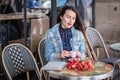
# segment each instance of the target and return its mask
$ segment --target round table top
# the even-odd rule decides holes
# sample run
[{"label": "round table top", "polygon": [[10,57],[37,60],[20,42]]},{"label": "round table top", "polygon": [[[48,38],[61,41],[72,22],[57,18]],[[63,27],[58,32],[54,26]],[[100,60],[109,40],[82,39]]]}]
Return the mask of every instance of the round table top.
[{"label": "round table top", "polygon": [[49,75],[50,76],[56,78],[68,80],[80,80],[78,79],[82,80],[80,79],[87,80],[93,80],[104,79],[110,76],[112,76],[113,72],[113,68],[114,69],[112,65],[101,62],[95,62],[94,65],[95,66],[94,70],[86,71],[80,71],[76,70],[78,71],[74,70],[68,69],[66,67],[63,69],[59,71],[48,71]]},{"label": "round table top", "polygon": [[117,51],[120,51],[120,43],[115,43],[110,45],[110,49]]}]

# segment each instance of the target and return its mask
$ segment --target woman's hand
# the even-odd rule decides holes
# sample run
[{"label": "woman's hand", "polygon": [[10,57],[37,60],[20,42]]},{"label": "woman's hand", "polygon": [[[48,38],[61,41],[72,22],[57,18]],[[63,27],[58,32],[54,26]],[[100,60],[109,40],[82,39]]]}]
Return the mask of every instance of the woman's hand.
[{"label": "woman's hand", "polygon": [[81,53],[78,51],[71,51],[70,54],[72,58],[81,58]]},{"label": "woman's hand", "polygon": [[63,50],[61,54],[61,58],[70,57],[71,56],[69,52],[70,51]]},{"label": "woman's hand", "polygon": [[78,51],[76,51],[76,56],[77,58],[81,58],[81,53]]}]

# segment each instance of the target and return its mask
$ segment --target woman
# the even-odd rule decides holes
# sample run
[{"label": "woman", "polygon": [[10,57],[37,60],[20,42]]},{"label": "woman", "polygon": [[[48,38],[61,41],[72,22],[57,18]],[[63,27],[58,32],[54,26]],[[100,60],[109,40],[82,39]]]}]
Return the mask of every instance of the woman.
[{"label": "woman", "polygon": [[86,57],[85,54],[85,46],[84,31],[85,31],[84,26],[83,26],[79,15],[76,9],[77,8],[75,8],[71,6],[64,6],[61,11],[60,14],[60,18],[61,22],[57,24],[47,31],[46,35],[45,46],[45,56],[48,62],[49,61],[60,61],[66,58],[67,56],[67,58],[71,57],[71,51],[76,51],[75,57],[77,57],[81,59],[84,59]]}]

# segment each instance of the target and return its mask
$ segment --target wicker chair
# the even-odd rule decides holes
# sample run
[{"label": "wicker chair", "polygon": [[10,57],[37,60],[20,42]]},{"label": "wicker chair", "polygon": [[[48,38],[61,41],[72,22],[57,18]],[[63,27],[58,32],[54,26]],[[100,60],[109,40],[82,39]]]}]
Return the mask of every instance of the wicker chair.
[{"label": "wicker chair", "polygon": [[[86,34],[90,49],[90,53],[91,52],[94,59],[95,60],[99,60],[108,58],[112,60],[112,61],[116,61],[120,60],[120,59],[116,58],[111,58],[109,54],[103,39],[101,35],[96,29],[89,27],[86,29]],[[100,54],[101,53],[103,54]]]},{"label": "wicker chair", "polygon": [[5,69],[7,75],[9,79],[9,80],[13,80],[14,78],[14,77],[18,76],[18,75],[26,72],[27,74],[27,80],[31,79],[30,78],[29,74],[28,76],[30,70],[31,71],[35,71],[38,78],[40,80],[40,72],[34,57],[33,56],[31,52],[28,48],[21,44],[15,43],[11,44],[10,44],[5,47],[2,52],[2,59],[3,65]]},{"label": "wicker chair", "polygon": [[[38,46],[38,53],[40,61],[42,67],[48,62],[45,58],[45,36],[43,35],[40,40]],[[44,78],[47,80],[48,77],[47,76],[46,72],[44,70],[43,72]]]},{"label": "wicker chair", "polygon": [[103,62],[105,62],[113,65],[114,66],[115,66],[114,72],[115,72],[114,76],[115,75],[114,77],[119,74],[120,74],[119,69],[120,71],[120,59],[118,58],[114,58],[110,57],[110,56],[107,49],[103,39],[101,35],[96,29],[89,27],[86,29],[86,36],[88,41],[89,47],[90,52],[94,60],[98,61],[99,60]]},{"label": "wicker chair", "polygon": [[[107,50],[106,46],[100,34],[96,29],[88,27],[86,30],[86,34],[88,41],[89,44],[91,49],[93,58],[96,60],[99,60],[97,59],[103,57],[106,58],[110,58],[110,57]],[[102,53],[102,54],[101,56],[99,50],[100,52],[100,48],[104,50],[106,52]],[[96,54],[95,55],[95,53],[96,53]],[[102,56],[103,55],[105,56]]]}]

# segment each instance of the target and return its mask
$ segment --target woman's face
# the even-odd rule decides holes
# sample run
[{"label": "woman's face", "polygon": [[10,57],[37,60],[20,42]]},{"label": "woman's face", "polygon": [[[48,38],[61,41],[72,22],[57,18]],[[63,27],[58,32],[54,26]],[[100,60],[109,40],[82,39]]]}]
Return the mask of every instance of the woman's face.
[{"label": "woman's face", "polygon": [[60,18],[62,22],[62,27],[65,28],[70,28],[74,25],[76,18],[76,13],[71,10],[66,10],[64,15],[62,16],[60,16]]}]

